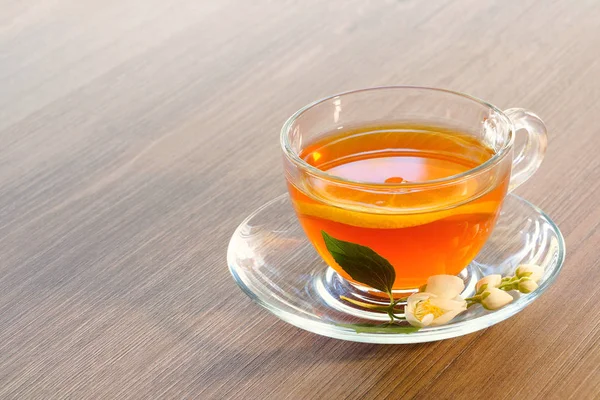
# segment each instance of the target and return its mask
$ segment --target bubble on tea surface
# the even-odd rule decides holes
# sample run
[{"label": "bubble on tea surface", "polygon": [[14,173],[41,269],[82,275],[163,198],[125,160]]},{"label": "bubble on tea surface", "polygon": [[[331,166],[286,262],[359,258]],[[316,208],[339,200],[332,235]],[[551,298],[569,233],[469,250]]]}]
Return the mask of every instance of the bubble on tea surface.
[{"label": "bubble on tea surface", "polygon": [[397,184],[405,182],[403,181],[405,180],[401,177],[390,177],[385,180],[385,183],[390,183]]}]

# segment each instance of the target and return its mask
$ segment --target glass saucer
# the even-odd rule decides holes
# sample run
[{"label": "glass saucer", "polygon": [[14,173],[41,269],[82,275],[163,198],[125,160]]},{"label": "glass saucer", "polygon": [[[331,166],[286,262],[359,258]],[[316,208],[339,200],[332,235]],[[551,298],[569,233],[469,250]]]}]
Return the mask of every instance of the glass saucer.
[{"label": "glass saucer", "polygon": [[322,261],[304,235],[287,195],[283,194],[254,211],[237,229],[230,240],[227,257],[230,271],[240,288],[256,302],[286,322],[311,332],[334,338],[359,342],[394,344],[428,342],[460,336],[486,328],[504,320],[519,312],[546,291],[556,278],[563,264],[565,253],[564,238],[555,223],[537,207],[515,195],[507,195],[500,217],[492,235],[476,259],[460,273],[465,283],[464,298],[474,295],[475,282],[483,276],[491,274],[512,275],[519,264],[537,264],[543,267],[545,272],[536,290],[528,294],[511,293],[516,298],[512,303],[496,311],[487,311],[478,305],[471,307],[446,325],[424,328],[414,333],[403,333],[395,326],[376,325],[386,323],[388,315],[363,309],[341,300],[340,296],[364,300],[368,295],[348,283]]}]

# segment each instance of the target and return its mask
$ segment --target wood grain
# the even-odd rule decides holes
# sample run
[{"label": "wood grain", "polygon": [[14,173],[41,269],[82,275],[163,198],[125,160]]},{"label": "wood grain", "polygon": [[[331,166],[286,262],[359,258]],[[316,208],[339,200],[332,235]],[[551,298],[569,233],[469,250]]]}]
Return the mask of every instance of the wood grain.
[{"label": "wood grain", "polygon": [[[212,399],[391,398],[600,399],[600,249],[600,139],[597,120],[600,97],[600,3],[595,1],[361,0],[245,1],[151,0],[0,0],[0,398],[191,398]],[[382,346],[342,342],[313,335],[286,324],[256,306],[232,282],[225,263],[226,244],[235,227],[253,209],[284,191],[277,134],[285,118],[312,100],[349,89],[388,84],[411,84],[450,88],[482,97],[501,107],[527,107],[542,116],[550,130],[549,152],[537,176],[517,191],[550,213],[566,236],[568,254],[563,273],[551,290],[524,312],[485,331],[442,342],[408,346]]]}]

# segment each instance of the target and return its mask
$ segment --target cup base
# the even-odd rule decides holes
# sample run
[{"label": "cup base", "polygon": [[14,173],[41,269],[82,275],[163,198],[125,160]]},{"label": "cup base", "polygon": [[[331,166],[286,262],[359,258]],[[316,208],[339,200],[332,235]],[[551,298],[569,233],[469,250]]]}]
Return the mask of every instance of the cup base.
[{"label": "cup base", "polygon": [[[320,273],[314,273],[312,277],[312,285],[313,295],[318,297],[320,301],[326,304],[333,309],[337,310],[349,316],[373,320],[386,321],[390,319],[387,315],[378,311],[371,310],[369,306],[389,306],[390,299],[388,294],[365,286],[358,285],[348,281],[342,277],[331,267],[327,267]],[[467,297],[475,291],[476,282],[484,276],[474,262],[462,270],[458,276],[466,284],[462,296]],[[402,315],[402,310],[408,296],[419,291],[420,288],[393,290],[393,296],[397,303],[399,311],[398,315]]]}]

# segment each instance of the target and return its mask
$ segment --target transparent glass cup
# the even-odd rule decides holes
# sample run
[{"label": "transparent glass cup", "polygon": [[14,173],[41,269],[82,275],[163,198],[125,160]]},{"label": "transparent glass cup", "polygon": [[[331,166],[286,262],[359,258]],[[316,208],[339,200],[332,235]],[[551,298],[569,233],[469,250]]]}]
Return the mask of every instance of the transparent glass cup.
[{"label": "transparent glass cup", "polygon": [[[292,202],[305,233],[324,261],[345,279],[362,290],[373,290],[354,279],[336,263],[325,244],[323,231],[337,239],[367,247],[389,261],[395,270],[394,292],[401,293],[414,290],[426,282],[429,276],[441,274],[457,275],[473,260],[491,234],[506,194],[530,178],[541,164],[547,144],[546,129],[542,121],[532,112],[516,108],[503,111],[488,103],[461,93],[431,88],[398,86],[367,89],[340,94],[313,103],[296,112],[283,126],[281,136],[285,174]],[[462,173],[434,180],[382,183],[349,180],[319,169],[308,163],[302,153],[310,145],[349,127],[370,127],[374,126],[429,127],[468,136],[492,151],[489,159]],[[524,139],[515,144],[516,135],[523,135]]]}]

